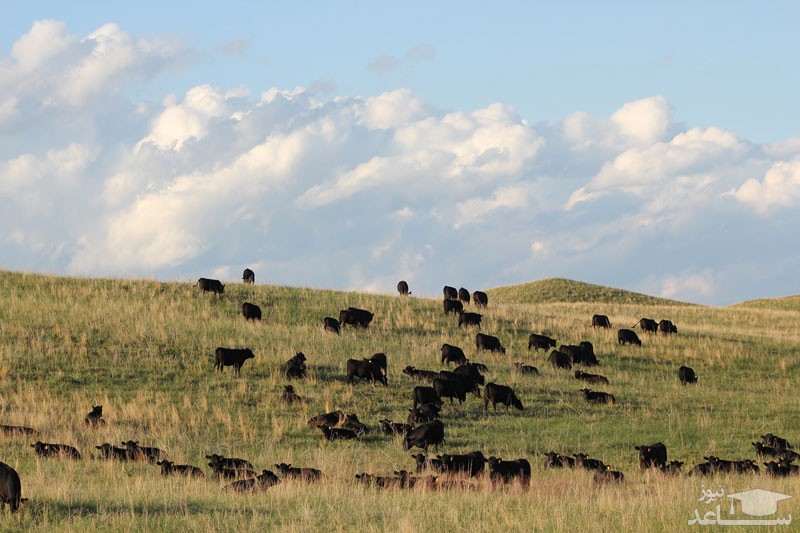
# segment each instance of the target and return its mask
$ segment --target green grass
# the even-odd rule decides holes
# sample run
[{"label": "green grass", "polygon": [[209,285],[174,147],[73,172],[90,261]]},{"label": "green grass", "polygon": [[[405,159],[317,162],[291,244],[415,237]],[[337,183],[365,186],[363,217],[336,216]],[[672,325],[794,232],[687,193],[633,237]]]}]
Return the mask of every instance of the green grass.
[{"label": "green grass", "polygon": [[[78,279],[0,272],[0,423],[32,426],[42,432],[41,440],[75,445],[85,457],[79,462],[36,459],[30,446],[35,439],[0,437],[0,459],[19,470],[27,503],[19,514],[0,516],[4,529],[61,531],[182,530],[212,531],[319,530],[481,531],[582,530],[675,531],[693,516],[701,483],[731,492],[755,487],[800,496],[800,480],[737,476],[669,479],[638,469],[635,445],[664,441],[671,457],[693,465],[709,454],[733,458],[755,458],[750,442],[769,431],[798,442],[800,309],[771,301],[720,308],[694,306],[561,279],[491,290],[481,331],[499,336],[508,350],[505,356],[474,353],[474,329],[460,331],[453,316],[444,317],[440,300],[268,286],[227,285],[224,297],[201,296],[191,284],[128,280]],[[482,480],[474,491],[438,492],[379,491],[354,484],[356,472],[386,475],[414,464],[399,440],[375,432],[356,442],[325,442],[305,422],[314,415],[340,408],[376,429],[380,418],[404,421],[415,383],[400,372],[406,365],[439,370],[438,349],[444,341],[463,347],[469,357],[490,367],[486,380],[513,386],[525,405],[525,411],[486,413],[477,397],[443,410],[448,454],[476,450],[506,458],[528,457],[534,468],[532,489],[494,489]],[[318,486],[287,482],[256,495],[223,494],[219,482],[163,479],[154,465],[106,463],[94,458],[96,445],[130,439],[165,449],[174,461],[205,467],[204,454],[216,452],[248,458],[259,470],[280,462],[323,469],[327,480]],[[606,375],[619,404],[609,407],[586,405],[579,391],[584,383],[545,365],[546,354],[526,351],[530,332],[545,332],[566,345],[591,340],[602,366],[595,371]],[[588,453],[625,472],[627,481],[619,487],[594,487],[590,472],[547,470],[540,454],[550,450]],[[345,382],[345,361],[382,351],[389,355],[389,386]],[[615,328],[629,327],[643,316],[672,319],[681,333],[670,337],[642,334],[643,347],[618,346]],[[350,305],[376,312],[371,328],[335,336],[322,330],[322,319]],[[283,387],[282,364],[299,350],[307,354],[310,377],[291,382],[308,403],[290,407],[277,401]],[[245,363],[240,376],[214,372],[212,353],[217,346],[250,347],[257,357]],[[82,418],[96,404],[103,404],[108,427],[88,430]],[[682,363],[696,368],[701,380],[697,387],[681,387],[675,372]],[[261,305],[264,321],[246,324],[239,310],[244,300]],[[609,332],[589,327],[592,313],[608,314],[615,329]],[[514,360],[539,366],[540,377],[520,376],[512,371]],[[780,510],[798,508],[790,499]]]}]

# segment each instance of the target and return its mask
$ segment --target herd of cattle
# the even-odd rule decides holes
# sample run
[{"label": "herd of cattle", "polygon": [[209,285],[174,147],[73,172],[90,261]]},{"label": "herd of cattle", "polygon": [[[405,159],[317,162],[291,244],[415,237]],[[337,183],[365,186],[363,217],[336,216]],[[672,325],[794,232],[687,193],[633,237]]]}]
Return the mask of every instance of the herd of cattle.
[{"label": "herd of cattle", "polygon": [[[379,421],[382,433],[402,439],[403,450],[418,448],[424,451],[413,455],[416,476],[407,470],[394,471],[394,476],[383,477],[363,472],[354,476],[358,482],[381,488],[471,488],[470,480],[482,475],[487,468],[491,484],[517,482],[526,487],[530,485],[532,467],[526,458],[506,460],[477,451],[463,454],[442,454],[430,458],[426,455],[431,445],[437,450],[445,441],[446,426],[441,418],[444,401],[464,403],[470,393],[483,400],[485,412],[490,404],[496,413],[498,404],[524,411],[523,403],[510,386],[486,381],[482,373],[488,370],[485,365],[470,361],[461,347],[445,343],[440,348],[440,365],[456,365],[453,370],[425,370],[407,366],[401,371],[405,376],[422,383],[411,390],[412,403],[405,423],[384,419]],[[324,478],[322,471],[312,468],[297,468],[285,463],[274,464],[281,477],[264,468],[259,474],[249,461],[213,453],[206,456],[212,477],[231,482],[223,486],[223,491],[248,492],[264,490],[286,479],[314,482]],[[159,466],[162,476],[178,475],[199,478],[206,476],[198,466],[174,464],[164,451],[128,439],[119,447],[107,442],[96,446],[100,460],[141,461]],[[573,370],[573,365],[588,367],[600,365],[591,342],[557,346],[557,340],[540,333],[530,333],[527,349],[550,351],[547,360],[555,369]],[[320,430],[322,438],[330,441],[358,439],[372,430],[355,415],[338,410],[311,417],[306,426]],[[799,467],[792,462],[800,456],[785,439],[769,433],[753,444],[758,457],[772,459],[763,463],[769,476],[797,475]],[[565,455],[552,451],[545,454],[544,464],[551,468],[581,468],[595,471],[594,482],[601,483],[622,481],[625,474],[584,453]],[[458,314],[458,327],[480,326],[482,314],[464,311],[464,305],[488,306],[487,293],[444,286],[444,314]],[[371,358],[349,359],[346,363],[346,380],[352,385],[355,378],[387,385],[387,355],[377,352]],[[655,468],[667,474],[679,474],[684,462],[667,460],[667,447],[661,442],[637,447],[641,469]],[[689,471],[688,475],[708,475],[720,472],[759,472],[759,466],[751,459],[727,460],[710,455]],[[368,328],[374,317],[373,312],[353,307],[340,310],[338,318],[323,317],[323,329],[338,335],[344,325],[356,328]],[[669,320],[643,318],[630,328],[618,329],[618,343],[641,346],[641,340],[633,329],[637,326],[646,333],[677,334],[677,327]],[[22,500],[20,478],[12,467],[0,462],[0,506],[9,503],[12,511],[17,511]],[[238,374],[246,361],[256,356],[251,349],[218,347],[214,354],[214,368],[219,371],[230,365]],[[81,460],[81,453],[74,446],[38,441],[30,445],[37,457]],[[304,379],[307,373],[306,356],[300,351],[284,364],[284,373],[287,378]],[[480,332],[475,335],[475,350],[506,354],[500,338]],[[580,391],[587,403],[613,405],[618,401],[613,394],[584,387]],[[106,425],[101,406],[94,406],[83,421],[88,428],[99,428]],[[200,291],[223,295],[225,287],[219,280],[200,278],[196,284]],[[594,385],[609,385],[608,377],[575,369],[575,379]],[[0,425],[0,434],[38,436],[38,431],[28,427]],[[241,313],[247,321],[262,320],[262,311],[257,305],[245,301]],[[280,400],[288,404],[305,402],[292,385],[285,385]],[[694,369],[682,365],[677,371],[682,385],[698,383]],[[591,327],[611,329],[611,322],[606,315],[593,315]],[[516,362],[513,369],[520,374],[539,375],[537,367]],[[411,294],[407,282],[401,280],[396,287],[402,297]],[[244,283],[255,283],[255,274],[247,268],[242,275]]]}]

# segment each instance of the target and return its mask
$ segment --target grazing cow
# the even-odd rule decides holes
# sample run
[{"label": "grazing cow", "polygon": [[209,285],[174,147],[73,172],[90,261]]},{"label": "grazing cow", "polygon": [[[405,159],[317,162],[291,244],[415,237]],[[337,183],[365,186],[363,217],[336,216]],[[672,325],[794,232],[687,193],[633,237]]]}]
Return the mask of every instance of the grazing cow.
[{"label": "grazing cow", "polygon": [[402,296],[407,296],[410,294],[409,287],[407,282],[403,280],[400,280],[397,285],[397,289],[398,293]]},{"label": "grazing cow", "polygon": [[470,292],[466,289],[462,287],[458,290],[458,300],[464,304],[469,304],[470,302]]},{"label": "grazing cow", "polygon": [[534,366],[529,365],[525,365],[520,362],[515,362],[515,371],[519,373],[526,374],[531,374],[538,375],[539,373],[538,369]]},{"label": "grazing cow", "polygon": [[415,459],[416,463],[416,473],[420,473],[426,470],[429,470],[437,472],[443,472],[443,464],[441,459],[435,458],[427,459],[425,454],[412,454],[411,457]]},{"label": "grazing cow", "polygon": [[358,433],[350,429],[342,428],[334,428],[323,425],[318,427],[322,432],[325,439],[329,441],[338,440],[350,440],[358,438]]},{"label": "grazing cow", "polygon": [[215,370],[222,372],[224,366],[233,366],[235,374],[238,374],[245,361],[255,356],[250,348],[240,349],[235,349],[220,347],[215,349]]},{"label": "grazing cow", "polygon": [[12,513],[17,512],[21,502],[26,500],[21,498],[21,484],[19,476],[15,469],[0,461],[0,510],[4,510],[6,504],[9,504]]},{"label": "grazing cow", "polygon": [[482,376],[476,381],[472,374],[466,373],[458,373],[445,370],[442,370],[437,377],[446,380],[453,380],[459,382],[465,392],[472,392],[476,397],[480,397],[480,387],[478,381],[485,381]]},{"label": "grazing cow", "polygon": [[384,434],[389,435],[404,435],[413,429],[413,427],[411,424],[403,423],[397,423],[392,421],[388,419],[383,419],[378,422],[381,424],[381,428]]},{"label": "grazing cow", "polygon": [[6,436],[17,436],[21,435],[34,436],[40,435],[38,431],[29,427],[22,426],[8,425],[4,425],[0,424],[0,433]]},{"label": "grazing cow", "polygon": [[582,453],[574,453],[573,456],[575,460],[575,466],[583,468],[587,470],[596,470],[600,469],[601,470],[607,468],[603,461],[595,458],[590,458],[590,456],[586,454]]},{"label": "grazing cow", "polygon": [[220,454],[212,454],[204,456],[210,460],[209,466],[215,469],[215,465],[219,468],[224,468],[237,470],[254,469],[253,465],[248,461],[240,458],[226,457]]},{"label": "grazing cow", "polygon": [[677,328],[670,320],[662,319],[658,324],[658,331],[659,331],[666,335],[669,334],[678,334]]},{"label": "grazing cow", "polygon": [[692,368],[685,366],[681,366],[678,370],[678,375],[682,385],[684,386],[688,383],[695,384],[697,383],[697,376],[695,372]]},{"label": "grazing cow", "polygon": [[223,491],[241,493],[265,490],[281,482],[280,480],[273,472],[266,470],[262,470],[262,473],[253,478],[239,480],[223,487]]},{"label": "grazing cow", "polygon": [[439,374],[434,371],[417,369],[412,366],[408,366],[403,369],[402,373],[407,375],[417,380],[432,383],[433,379]]},{"label": "grazing cow", "polygon": [[35,455],[42,457],[52,457],[74,459],[81,459],[81,456],[77,449],[72,446],[64,444],[54,444],[38,441],[30,446],[34,448]]},{"label": "grazing cow", "polygon": [[431,422],[439,418],[439,414],[441,410],[440,404],[434,403],[428,403],[430,404],[425,404],[413,409],[409,409],[410,413],[407,420],[411,424],[419,424]]},{"label": "grazing cow", "polygon": [[612,405],[616,403],[615,397],[609,393],[598,391],[594,391],[585,388],[580,390],[583,392],[585,400],[590,403]]},{"label": "grazing cow", "polygon": [[445,285],[443,289],[443,295],[444,299],[448,299],[457,300],[458,298],[458,291],[453,287],[452,287]]},{"label": "grazing cow", "polygon": [[633,330],[627,329],[618,329],[618,343],[622,345],[626,344],[641,346],[641,341],[638,336]]},{"label": "grazing cow", "polygon": [[224,286],[219,280],[215,279],[211,279],[200,277],[194,286],[198,286],[201,291],[201,294],[205,294],[205,292],[212,292],[216,295],[222,295],[224,292]]},{"label": "grazing cow", "polygon": [[287,361],[285,365],[285,376],[292,378],[304,378],[307,372],[307,368],[305,362],[307,359],[305,355],[301,352],[297,352],[294,356]]},{"label": "grazing cow", "polygon": [[641,469],[654,468],[663,468],[667,463],[667,448],[663,443],[659,442],[652,445],[635,446],[635,449],[639,451],[639,464]]},{"label": "grazing cow", "polygon": [[254,271],[249,268],[245,268],[243,272],[242,279],[245,284],[254,284],[255,282],[255,276]]},{"label": "grazing cow", "polygon": [[593,346],[589,341],[584,341],[577,345],[562,345],[557,349],[560,351],[567,354],[570,358],[573,364],[581,364],[587,366],[595,366],[600,365],[594,354]]},{"label": "grazing cow", "polygon": [[528,349],[529,351],[532,347],[536,350],[542,349],[546,352],[550,347],[555,348],[556,346],[556,340],[544,335],[539,334],[531,333],[529,337],[528,344]]},{"label": "grazing cow", "polygon": [[453,454],[455,455],[444,454],[440,457],[443,467],[443,472],[450,473],[464,473],[469,474],[469,477],[475,477],[483,473],[487,460],[481,451],[474,451],[466,454]]},{"label": "grazing cow", "polygon": [[684,462],[680,461],[673,460],[666,464],[659,467],[661,472],[667,475],[677,475],[681,474]]},{"label": "grazing cow", "polygon": [[340,311],[339,320],[340,324],[345,324],[361,328],[367,328],[374,317],[374,314],[366,310],[352,307],[348,307],[347,309]]},{"label": "grazing cow", "polygon": [[551,468],[566,468],[564,467],[575,468],[575,460],[573,457],[560,455],[558,452],[551,451],[546,453],[547,458],[546,465]]},{"label": "grazing cow", "polygon": [[320,470],[312,468],[302,468],[292,467],[291,464],[281,463],[279,464],[275,464],[274,466],[284,478],[288,478],[300,480],[307,482],[319,481],[324,476]]},{"label": "grazing cow", "polygon": [[480,307],[484,307],[484,308],[488,306],[488,297],[486,293],[482,291],[474,291],[472,297],[473,302],[476,306]]},{"label": "grazing cow", "polygon": [[262,320],[262,314],[261,309],[258,305],[246,302],[242,303],[242,313],[246,320],[255,322],[255,320]]},{"label": "grazing cow", "polygon": [[609,329],[612,327],[608,316],[596,314],[592,316],[592,327],[599,327]]},{"label": "grazing cow", "polygon": [[304,402],[304,399],[296,393],[292,385],[285,385],[282,393],[280,398],[282,402],[291,404],[296,403],[300,403]]},{"label": "grazing cow", "polygon": [[340,334],[340,322],[336,319],[332,317],[324,317],[323,322],[324,330],[329,331],[338,335]]},{"label": "grazing cow", "polygon": [[445,362],[449,363],[453,362],[459,365],[466,363],[467,359],[462,349],[459,347],[444,343],[441,347],[441,363],[444,364]]},{"label": "grazing cow", "polygon": [[121,443],[127,449],[130,459],[140,461],[144,461],[152,463],[155,463],[160,460],[166,459],[166,454],[158,448],[154,447],[146,447],[138,445],[138,441],[129,440]]},{"label": "grazing cow", "polygon": [[[484,385],[485,381],[484,376],[480,373],[479,369],[482,365],[485,370],[485,366],[480,364],[467,362],[467,363],[460,365],[453,370],[453,373],[463,376],[478,385]],[[475,391],[476,387],[469,387],[469,390]]]},{"label": "grazing cow", "polygon": [[652,319],[648,318],[641,318],[638,322],[634,324],[631,328],[633,328],[639,325],[642,331],[647,332],[655,333],[658,329],[658,325],[656,321]]},{"label": "grazing cow", "polygon": [[426,386],[416,386],[413,391],[413,408],[416,409],[418,405],[431,404],[437,404],[441,405],[441,398],[434,387]]},{"label": "grazing cow", "polygon": [[488,410],[488,404],[491,402],[496,413],[496,406],[498,403],[506,405],[508,411],[512,405],[519,410],[523,410],[523,404],[516,395],[511,387],[496,384],[491,382],[486,384],[484,391],[484,396],[485,410]]},{"label": "grazing cow", "polygon": [[488,460],[490,480],[493,482],[501,481],[508,484],[518,478],[523,486],[529,486],[531,477],[531,467],[529,462],[525,459],[510,460],[506,461],[491,455]]},{"label": "grazing cow", "polygon": [[609,380],[604,376],[596,374],[586,373],[580,370],[575,370],[575,378],[581,380],[586,381],[590,383],[601,384],[609,384]]},{"label": "grazing cow", "polygon": [[444,314],[453,313],[463,313],[463,305],[459,300],[444,299],[443,304]]},{"label": "grazing cow", "polygon": [[356,414],[346,414],[344,420],[341,424],[341,428],[353,431],[360,436],[368,432],[369,430],[368,426],[360,422]]},{"label": "grazing cow", "polygon": [[203,478],[206,476],[201,469],[195,466],[189,465],[174,464],[174,463],[165,459],[155,463],[161,467],[161,476],[166,477],[172,475],[176,475]]},{"label": "grazing cow", "polygon": [[346,420],[346,416],[344,412],[340,410],[337,410],[332,412],[317,415],[308,420],[307,425],[310,428],[325,426],[329,426],[330,427],[338,425]]},{"label": "grazing cow", "polygon": [[459,327],[466,326],[476,326],[480,327],[482,316],[481,314],[472,312],[464,312],[460,314],[458,324]]},{"label": "grazing cow", "polygon": [[461,380],[438,377],[433,380],[433,387],[440,398],[450,398],[452,406],[454,397],[458,399],[461,405],[466,399],[466,390]]},{"label": "grazing cow", "polygon": [[621,471],[611,470],[607,466],[606,469],[596,471],[593,477],[593,482],[597,484],[617,483],[624,481],[624,475]]},{"label": "grazing cow", "polygon": [[557,350],[553,350],[548,357],[548,363],[549,361],[554,368],[561,368],[571,370],[572,366],[571,361],[569,355],[566,354]]},{"label": "grazing cow", "polygon": [[91,412],[86,415],[84,422],[87,427],[96,428],[100,426],[105,426],[106,422],[103,418],[102,405],[97,406],[93,406]]},{"label": "grazing cow", "polygon": [[125,461],[130,460],[131,458],[127,449],[114,446],[109,443],[102,443],[104,444],[94,447],[100,451],[101,459]]},{"label": "grazing cow", "polygon": [[483,350],[505,354],[507,352],[497,337],[481,333],[476,334],[476,345],[478,352]]},{"label": "grazing cow", "polygon": [[444,442],[444,424],[439,420],[434,420],[430,422],[421,424],[405,435],[403,446],[404,450],[408,450],[413,447],[422,448],[426,453],[429,446],[433,445],[437,451],[439,446]]},{"label": "grazing cow", "polygon": [[793,448],[786,439],[777,436],[771,433],[766,434],[761,436],[763,444],[778,449],[791,449]]},{"label": "grazing cow", "polygon": [[386,375],[383,369],[379,366],[366,359],[359,360],[353,359],[348,359],[346,365],[348,383],[353,384],[353,377],[358,377],[362,379],[370,379],[373,383],[377,381],[388,387],[388,383]]}]

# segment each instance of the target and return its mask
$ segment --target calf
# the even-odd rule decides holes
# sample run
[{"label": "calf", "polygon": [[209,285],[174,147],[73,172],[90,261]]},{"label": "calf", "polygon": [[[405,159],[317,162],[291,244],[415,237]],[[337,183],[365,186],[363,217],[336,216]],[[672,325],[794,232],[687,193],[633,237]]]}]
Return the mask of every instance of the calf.
[{"label": "calf", "polygon": [[507,352],[497,337],[481,333],[476,334],[476,347],[478,351],[486,350],[487,351],[504,354]]},{"label": "calf", "polygon": [[452,362],[460,365],[466,363],[467,359],[462,349],[459,347],[444,343],[441,347],[441,362],[443,365],[446,361],[448,365]]},{"label": "calf", "polygon": [[685,366],[681,366],[678,370],[678,374],[680,382],[684,386],[688,383],[693,384],[697,384],[697,376],[695,372],[692,368]]},{"label": "calf", "polygon": [[586,373],[580,370],[575,370],[575,378],[581,380],[591,383],[600,384],[609,384],[609,380],[605,377],[601,375]]},{"label": "calf", "polygon": [[492,482],[502,481],[504,483],[509,483],[518,478],[522,485],[526,486],[530,485],[531,473],[531,467],[529,462],[525,459],[521,459],[505,461],[499,458],[492,456],[488,460],[490,478]]},{"label": "calf", "polygon": [[344,420],[341,425],[341,428],[353,431],[359,436],[360,436],[368,432],[369,430],[368,426],[360,422],[356,414],[346,414]]},{"label": "calf", "polygon": [[453,454],[455,455],[444,454],[440,457],[443,467],[443,472],[450,473],[465,473],[474,478],[483,472],[487,460],[481,451],[474,451],[466,454]]},{"label": "calf", "polygon": [[242,349],[235,349],[219,347],[215,351],[215,370],[222,372],[224,366],[234,366],[234,372],[238,374],[245,361],[254,357],[252,350],[248,348]]},{"label": "calf", "polygon": [[302,352],[298,352],[285,363],[285,373],[286,377],[303,379],[301,378],[305,378],[307,371],[306,362],[307,358]]},{"label": "calf", "polygon": [[336,319],[332,317],[323,317],[323,326],[325,331],[329,331],[336,334],[340,334],[340,322]]},{"label": "calf", "polygon": [[709,462],[699,463],[688,472],[687,475],[692,476],[702,476],[711,475],[717,472],[717,469],[715,465]]},{"label": "calf", "polygon": [[622,345],[627,344],[641,346],[641,341],[638,336],[633,330],[627,329],[618,329],[618,343]]},{"label": "calf", "polygon": [[458,327],[467,326],[476,326],[480,327],[482,315],[477,313],[471,312],[464,312],[459,315]]},{"label": "calf", "polygon": [[291,404],[296,403],[300,403],[304,402],[303,398],[296,393],[292,385],[285,385],[284,390],[281,395],[281,400],[282,402]]},{"label": "calf", "polygon": [[548,357],[548,363],[549,361],[554,368],[561,368],[571,370],[572,366],[571,361],[569,355],[557,350],[553,350]]},{"label": "calf", "polygon": [[556,348],[556,340],[544,335],[537,334],[531,333],[529,337],[528,344],[528,349],[529,351],[532,347],[536,350],[542,349],[546,352],[550,348]]},{"label": "calf", "polygon": [[546,454],[547,458],[546,462],[546,466],[553,468],[566,468],[564,467],[574,468],[575,464],[575,460],[573,457],[565,456],[560,455],[558,452],[551,451]]},{"label": "calf", "polygon": [[413,391],[413,408],[416,409],[417,405],[430,404],[436,404],[441,405],[441,398],[434,387],[424,386],[416,386]]},{"label": "calf", "polygon": [[592,316],[592,327],[600,327],[605,329],[609,329],[612,327],[608,316],[596,314]]},{"label": "calf", "polygon": [[345,324],[360,328],[367,328],[374,317],[374,314],[366,310],[352,307],[348,307],[347,309],[340,311],[339,320],[340,324]]},{"label": "calf", "polygon": [[389,386],[386,375],[384,371],[381,367],[367,359],[360,360],[352,359],[347,360],[347,378],[349,383],[353,384],[353,377],[358,377],[362,379],[370,379],[373,383],[377,381],[381,383],[385,386]]},{"label": "calf", "polygon": [[607,466],[605,469],[596,471],[593,477],[593,482],[597,484],[618,483],[624,481],[624,475],[621,471],[611,470]]},{"label": "calf", "polygon": [[272,472],[264,469],[261,474],[253,478],[236,481],[223,487],[223,491],[230,492],[236,492],[241,493],[265,490],[281,482],[280,479]]},{"label": "calf", "polygon": [[22,435],[35,436],[39,435],[39,432],[32,428],[23,426],[7,425],[0,424],[0,433],[7,436],[17,436]]},{"label": "calf", "polygon": [[525,365],[520,362],[515,362],[515,371],[519,373],[526,374],[531,374],[538,375],[539,373],[538,369],[534,366],[529,365]]},{"label": "calf", "polygon": [[81,460],[81,456],[77,449],[72,446],[64,444],[54,444],[38,441],[34,444],[31,444],[36,455],[42,457],[52,457],[74,459]]},{"label": "calf", "polygon": [[94,448],[100,450],[101,459],[125,461],[130,460],[131,458],[127,449],[116,447],[109,443],[105,443]]},{"label": "calf", "polygon": [[639,451],[639,464],[641,469],[645,469],[653,467],[658,468],[664,467],[667,463],[667,448],[663,443],[659,442],[652,445],[635,446],[635,450]]},{"label": "calf", "polygon": [[416,463],[416,472],[420,473],[426,470],[429,470],[437,472],[443,472],[443,464],[441,458],[432,458],[430,459],[426,458],[425,454],[412,454],[411,457],[415,459]]},{"label": "calf", "polygon": [[606,468],[606,466],[602,460],[597,459],[589,457],[587,454],[581,453],[577,453],[573,455],[575,461],[575,466],[583,468],[589,470],[601,470]]},{"label": "calf", "polygon": [[308,420],[307,425],[310,428],[325,426],[330,426],[328,427],[336,426],[345,421],[346,417],[345,413],[341,410],[337,410],[332,412],[317,415]]},{"label": "calf", "polygon": [[413,427],[411,424],[403,423],[396,423],[388,419],[383,419],[378,422],[382,425],[381,426],[383,433],[387,435],[404,435],[413,429]]},{"label": "calf", "polygon": [[139,446],[138,441],[129,440],[121,443],[127,450],[130,458],[134,460],[143,461],[154,463],[160,460],[166,459],[166,454],[158,448],[154,447],[149,447]]},{"label": "calf", "polygon": [[412,476],[411,473],[405,470],[401,470],[393,472],[400,479],[400,488],[409,489],[421,488],[434,489],[436,488],[436,477],[431,475],[420,477]]},{"label": "calf", "polygon": [[211,466],[212,463],[222,468],[237,469],[254,469],[253,465],[248,461],[240,458],[226,457],[220,454],[211,454],[204,456],[212,462],[208,465]]},{"label": "calf", "polygon": [[585,388],[580,390],[584,395],[585,400],[590,403],[601,404],[605,404],[612,405],[616,402],[615,398],[612,394],[604,392],[598,391],[594,391]]},{"label": "calf", "polygon": [[261,309],[258,305],[246,302],[242,303],[242,313],[246,321],[253,321],[262,319],[262,314]]},{"label": "calf", "polygon": [[440,404],[435,404],[432,403],[428,404],[424,404],[418,407],[419,408],[409,409],[410,413],[408,417],[408,422],[411,424],[418,424],[431,422],[439,418],[439,413],[441,409]]},{"label": "calf", "polygon": [[357,432],[350,429],[342,428],[334,428],[323,425],[318,427],[322,432],[325,439],[329,441],[338,440],[349,440],[356,439],[358,436]]},{"label": "calf", "polygon": [[433,380],[433,387],[435,391],[440,398],[450,398],[452,405],[454,398],[458,399],[461,405],[466,399],[466,389],[460,380],[438,377]]},{"label": "calf", "polygon": [[320,470],[312,468],[302,468],[292,467],[291,464],[282,463],[276,464],[274,466],[284,478],[288,478],[301,480],[307,482],[319,481],[323,476]]},{"label": "calf", "polygon": [[402,373],[407,375],[415,379],[432,383],[433,379],[439,374],[435,371],[423,370],[419,370],[412,366],[408,366],[403,369]]},{"label": "calf", "polygon": [[426,453],[428,448],[431,444],[438,450],[439,445],[444,442],[444,425],[439,419],[434,421],[422,424],[417,427],[405,435],[403,446],[406,451],[413,447],[422,448]]},{"label": "calf", "polygon": [[203,478],[206,476],[201,469],[195,466],[189,465],[174,464],[174,463],[165,459],[155,463],[161,467],[161,475],[165,477],[172,475],[177,475],[182,476]]},{"label": "calf", "polygon": [[6,504],[10,505],[11,512],[14,513],[18,511],[21,502],[26,500],[21,498],[21,484],[19,476],[15,469],[0,461],[0,510],[4,510]]},{"label": "calf", "polygon": [[195,286],[199,287],[201,294],[205,294],[205,292],[212,292],[216,295],[222,295],[224,292],[224,286],[219,280],[215,279],[211,279],[200,277],[196,283]]},{"label": "calf", "polygon": [[88,427],[95,428],[106,425],[106,422],[103,418],[102,405],[97,406],[93,406],[92,411],[87,414],[84,420],[85,425]]},{"label": "calf", "polygon": [[681,470],[684,463],[680,461],[673,460],[666,464],[659,467],[661,472],[667,475],[677,475],[681,474]]},{"label": "calf", "polygon": [[459,314],[463,313],[463,305],[459,300],[444,299],[443,304],[444,314],[455,313]]},{"label": "calf", "polygon": [[212,468],[212,474],[219,480],[234,480],[249,479],[253,478],[257,475],[255,471],[251,469],[241,468],[231,468],[225,467],[209,462],[208,466]]},{"label": "calf", "polygon": [[777,449],[791,449],[792,447],[786,439],[777,436],[771,433],[766,434],[761,436],[763,444]]},{"label": "calf", "polygon": [[473,303],[478,307],[484,307],[484,308],[488,306],[488,297],[486,293],[482,291],[474,291],[472,297]]},{"label": "calf", "polygon": [[488,404],[491,402],[496,413],[496,405],[499,403],[506,405],[508,411],[512,405],[519,410],[523,410],[523,405],[510,386],[500,385],[493,383],[487,383],[484,389],[484,396],[485,410],[488,410]]}]

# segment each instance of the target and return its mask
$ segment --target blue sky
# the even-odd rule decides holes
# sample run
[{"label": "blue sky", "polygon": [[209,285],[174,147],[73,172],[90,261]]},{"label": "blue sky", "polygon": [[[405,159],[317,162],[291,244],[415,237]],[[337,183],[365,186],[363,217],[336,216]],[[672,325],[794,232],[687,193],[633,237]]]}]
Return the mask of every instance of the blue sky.
[{"label": "blue sky", "polygon": [[0,43],[0,260],[4,268],[75,274],[189,279],[204,274],[235,280],[245,266],[254,266],[259,282],[390,292],[403,277],[417,294],[437,295],[444,283],[478,289],[558,275],[701,303],[726,304],[749,298],[799,293],[797,254],[789,246],[800,225],[795,211],[800,198],[800,152],[796,24],[800,7],[790,2],[643,3],[639,2],[411,2],[390,6],[361,2],[228,2],[215,5],[180,3],[35,2],[6,9]]}]

